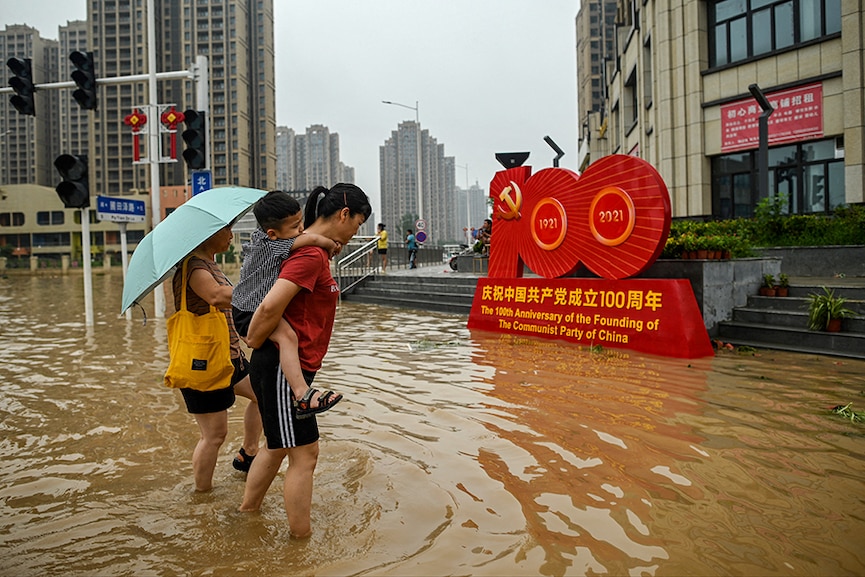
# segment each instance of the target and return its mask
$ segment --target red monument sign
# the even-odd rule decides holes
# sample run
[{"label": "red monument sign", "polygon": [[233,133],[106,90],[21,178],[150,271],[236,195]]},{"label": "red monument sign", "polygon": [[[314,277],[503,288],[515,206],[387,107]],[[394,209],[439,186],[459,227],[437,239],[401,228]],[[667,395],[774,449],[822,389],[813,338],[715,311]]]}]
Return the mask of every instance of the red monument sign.
[{"label": "red monument sign", "polygon": [[[532,175],[530,167],[515,167],[496,173],[489,188],[493,202],[493,224],[488,277],[479,281],[468,323],[469,328],[562,339],[583,344],[626,348],[667,356],[694,358],[714,354],[689,282],[685,280],[651,279],[624,280],[644,272],[660,255],[669,233],[671,214],[668,188],[652,165],[634,156],[612,155],[592,163],[582,175],[566,169],[549,168]],[[582,265],[600,278],[566,278]],[[522,278],[524,266],[543,278]]]}]

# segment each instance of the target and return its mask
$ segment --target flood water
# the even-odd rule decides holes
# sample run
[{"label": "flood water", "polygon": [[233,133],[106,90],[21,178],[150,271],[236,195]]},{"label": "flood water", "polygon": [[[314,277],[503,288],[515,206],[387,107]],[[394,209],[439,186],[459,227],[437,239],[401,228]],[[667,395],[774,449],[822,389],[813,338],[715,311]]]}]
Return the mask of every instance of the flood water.
[{"label": "flood water", "polygon": [[689,575],[860,575],[865,573],[865,426],[829,413],[829,407],[853,401],[853,409],[865,409],[865,362],[764,351],[759,357],[727,353],[694,362],[612,350],[594,352],[559,342],[468,332],[465,317],[342,303],[331,348],[316,382],[346,393],[346,401],[319,419],[323,439],[313,502],[313,535],[307,542],[290,539],[282,503],[280,474],[258,514],[238,513],[245,478],[230,466],[240,441],[243,398],[230,412],[230,430],[217,467],[214,490],[206,495],[193,492],[190,458],[198,432],[178,393],[160,385],[167,360],[164,321],[118,318],[122,282],[119,271],[94,276],[96,326],[85,328],[81,275],[0,277],[0,575]]}]

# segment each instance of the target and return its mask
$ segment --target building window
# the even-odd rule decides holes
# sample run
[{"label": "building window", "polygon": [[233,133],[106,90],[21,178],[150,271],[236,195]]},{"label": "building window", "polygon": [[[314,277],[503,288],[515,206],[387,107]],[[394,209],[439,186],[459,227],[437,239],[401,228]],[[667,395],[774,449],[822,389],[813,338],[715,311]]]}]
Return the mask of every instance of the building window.
[{"label": "building window", "polygon": [[0,226],[6,227],[15,226],[23,226],[25,222],[24,214],[19,212],[15,212],[13,213],[0,213]]},{"label": "building window", "polygon": [[[96,224],[99,222],[96,211],[90,210],[92,211],[88,211],[88,222],[91,224]],[[81,211],[76,210],[73,217],[74,224],[79,225],[81,224]]]},{"label": "building window", "polygon": [[637,83],[637,73],[635,68],[629,75],[627,81],[625,82],[623,100],[625,109],[623,118],[625,131],[627,135],[634,127],[638,123],[639,111]]},{"label": "building window", "polygon": [[643,49],[643,67],[642,71],[643,77],[643,99],[645,108],[648,109],[652,106],[653,100],[653,91],[652,57],[651,38],[646,38]]},{"label": "building window", "polygon": [[61,247],[70,245],[70,233],[66,232],[67,233],[55,233],[33,234],[33,246],[38,247]]},{"label": "building window", "polygon": [[841,29],[841,0],[715,0],[707,3],[709,26],[710,67],[718,67],[789,48],[799,43],[818,39],[839,33]]},{"label": "building window", "polygon": [[[820,140],[770,148],[768,162],[770,195],[785,195],[787,202],[784,212],[789,214],[830,213],[845,202],[844,160],[835,156],[835,139]],[[747,151],[712,158],[712,178],[713,216],[719,218],[751,217],[759,201],[757,151]]]},{"label": "building window", "polygon": [[63,225],[65,220],[65,215],[63,211],[39,211],[37,214],[37,225],[43,226],[56,225]]}]

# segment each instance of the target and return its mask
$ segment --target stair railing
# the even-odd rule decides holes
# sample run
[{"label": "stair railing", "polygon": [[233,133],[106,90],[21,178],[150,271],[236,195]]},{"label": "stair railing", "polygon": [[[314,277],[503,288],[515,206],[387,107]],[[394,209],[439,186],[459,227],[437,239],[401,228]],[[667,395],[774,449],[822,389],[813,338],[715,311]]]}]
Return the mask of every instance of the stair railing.
[{"label": "stair railing", "polygon": [[[337,275],[337,281],[340,291],[340,295],[344,292],[349,292],[358,284],[375,273],[377,266],[373,266],[371,257],[377,245],[378,238],[374,237],[366,241],[350,253],[340,257],[335,266]],[[352,243],[344,248],[351,248]]]}]

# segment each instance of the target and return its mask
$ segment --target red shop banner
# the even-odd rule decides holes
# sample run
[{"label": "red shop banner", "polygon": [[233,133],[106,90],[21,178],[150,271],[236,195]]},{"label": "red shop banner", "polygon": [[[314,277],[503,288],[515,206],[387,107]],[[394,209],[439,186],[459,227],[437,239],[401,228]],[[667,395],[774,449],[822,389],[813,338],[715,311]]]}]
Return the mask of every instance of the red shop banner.
[{"label": "red shop banner", "polygon": [[[768,144],[774,145],[824,136],[823,123],[822,83],[816,83],[766,94],[767,98],[775,110],[768,120]],[[721,106],[721,151],[726,152],[757,148],[759,144],[759,119],[762,109],[752,97]]]},{"label": "red shop banner", "polygon": [[516,279],[479,279],[467,328],[563,340],[587,346],[602,346],[606,348],[624,348],[662,356],[682,358],[698,358],[713,355],[713,350],[689,281],[681,279],[640,279],[618,280],[565,278],[553,279],[524,278]]}]

